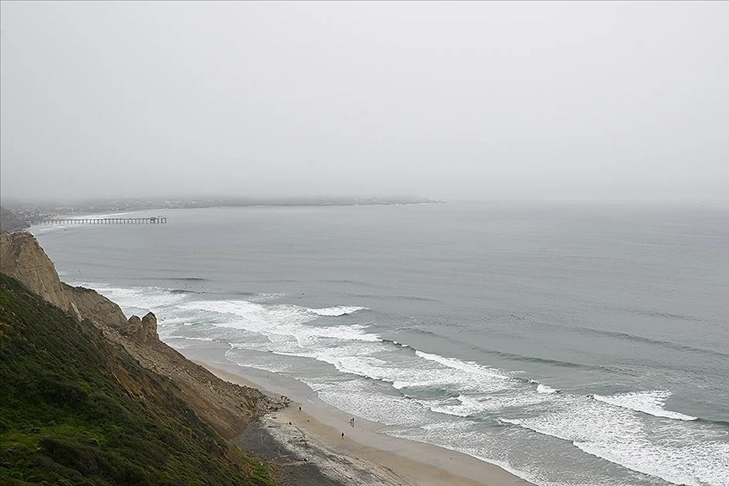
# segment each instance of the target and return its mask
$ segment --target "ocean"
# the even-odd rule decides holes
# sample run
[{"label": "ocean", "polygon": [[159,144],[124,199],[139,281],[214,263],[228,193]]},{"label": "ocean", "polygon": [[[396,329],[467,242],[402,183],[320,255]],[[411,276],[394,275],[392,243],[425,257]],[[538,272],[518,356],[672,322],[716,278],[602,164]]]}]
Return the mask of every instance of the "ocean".
[{"label": "ocean", "polygon": [[305,383],[323,401],[353,415],[384,424],[384,433],[453,449],[498,465],[538,485],[652,485],[729,486],[729,210],[702,205],[525,203],[487,202],[384,206],[316,207],[261,207],[159,210],[134,213],[136,217],[166,216],[167,225],[81,225],[32,228],[66,282],[93,288],[120,304],[127,315],[157,314],[161,339],[181,351],[214,342],[226,344],[229,363],[279,373]]}]

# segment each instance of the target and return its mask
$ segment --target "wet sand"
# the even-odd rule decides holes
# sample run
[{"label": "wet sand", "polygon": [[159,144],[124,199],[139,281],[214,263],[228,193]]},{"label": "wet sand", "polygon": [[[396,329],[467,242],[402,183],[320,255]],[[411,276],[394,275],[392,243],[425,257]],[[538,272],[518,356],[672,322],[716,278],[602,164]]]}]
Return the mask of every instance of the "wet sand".
[{"label": "wet sand", "polygon": [[355,427],[350,426],[352,416],[324,403],[304,384],[277,374],[234,365],[224,359],[224,349],[211,345],[180,350],[184,355],[204,366],[222,379],[242,385],[255,387],[272,396],[285,395],[291,399],[289,407],[270,414],[250,426],[237,440],[240,447],[276,464],[279,475],[286,483],[299,486],[371,485],[494,486],[526,486],[530,483],[513,475],[497,466],[458,452],[410,440],[392,437],[378,431],[382,425],[355,416]]}]

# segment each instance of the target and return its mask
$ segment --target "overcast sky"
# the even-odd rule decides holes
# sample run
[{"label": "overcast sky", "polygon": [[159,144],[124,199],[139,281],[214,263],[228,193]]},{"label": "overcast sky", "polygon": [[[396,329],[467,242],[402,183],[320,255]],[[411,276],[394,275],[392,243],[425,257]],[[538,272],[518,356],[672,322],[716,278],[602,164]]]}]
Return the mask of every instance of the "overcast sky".
[{"label": "overcast sky", "polygon": [[1,188],[3,198],[200,195],[217,194],[248,196],[350,195],[413,195],[444,199],[596,199],[729,200],[729,2],[436,3],[130,2],[1,2]]}]

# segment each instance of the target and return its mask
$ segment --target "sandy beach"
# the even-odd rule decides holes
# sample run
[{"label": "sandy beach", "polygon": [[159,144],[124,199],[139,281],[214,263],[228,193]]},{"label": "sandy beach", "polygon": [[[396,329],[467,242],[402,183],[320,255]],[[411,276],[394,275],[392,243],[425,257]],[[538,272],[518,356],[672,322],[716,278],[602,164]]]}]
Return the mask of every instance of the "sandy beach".
[{"label": "sandy beach", "polygon": [[[272,373],[236,366],[226,361],[223,348],[213,345],[208,347],[182,349],[183,354],[202,365],[221,378],[236,384],[255,387],[272,396],[285,396],[292,399],[288,407],[268,415],[248,428],[237,440],[239,446],[245,450],[254,451],[262,458],[276,463],[282,477],[291,484],[324,486],[331,485],[390,485],[473,486],[477,485],[500,486],[523,486],[532,484],[498,467],[461,453],[431,445],[389,436],[378,431],[382,425],[343,413],[319,400],[309,388],[300,383]],[[354,427],[350,422],[354,417]]]}]

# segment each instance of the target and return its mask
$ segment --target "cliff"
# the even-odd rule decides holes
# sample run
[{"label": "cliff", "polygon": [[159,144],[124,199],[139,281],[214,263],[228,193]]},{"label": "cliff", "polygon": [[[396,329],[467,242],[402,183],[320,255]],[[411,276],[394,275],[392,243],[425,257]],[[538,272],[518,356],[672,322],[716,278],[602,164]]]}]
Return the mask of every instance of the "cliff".
[{"label": "cliff", "polygon": [[271,399],[253,388],[240,386],[221,380],[201,366],[192,362],[158,339],[156,317],[151,313],[141,319],[135,315],[127,319],[118,305],[93,290],[70,286],[61,282],[53,264],[33,236],[28,233],[0,233],[0,272],[13,277],[51,304],[63,310],[79,322],[87,320],[103,333],[104,337],[113,343],[120,345],[143,367],[173,381],[176,385],[176,394],[183,400],[206,422],[225,438],[232,438],[239,434],[250,422],[268,411],[285,406],[285,400]]},{"label": "cliff", "polygon": [[20,219],[12,212],[0,206],[0,231],[5,232],[12,232],[25,229],[29,227],[29,224],[24,221]]},{"label": "cliff", "polygon": [[30,233],[0,233],[0,272],[17,279],[32,291],[43,297],[48,302],[72,314],[76,319],[80,317],[67,293],[64,289],[53,264],[36,240]]},{"label": "cliff", "polygon": [[274,486],[276,482],[272,469],[239,450],[213,430],[180,395],[174,382],[141,366],[123,347],[104,338],[103,333],[88,320],[79,321],[29,291],[16,280],[0,273],[0,425],[0,485],[48,484],[109,486],[115,484],[202,484]]}]

